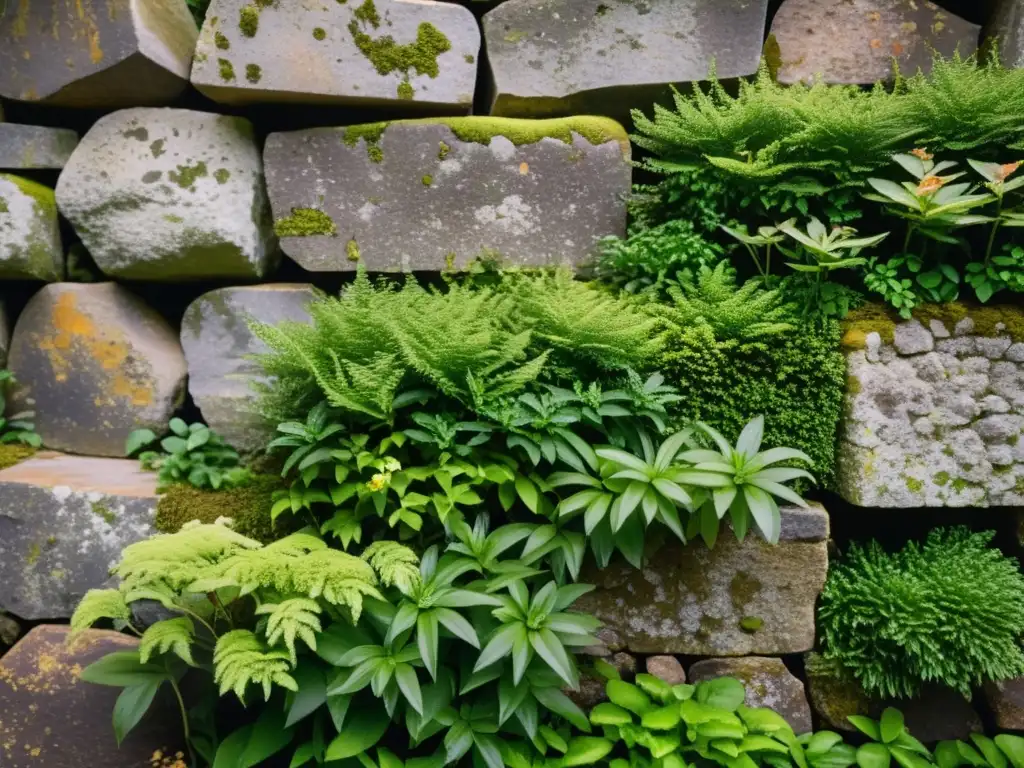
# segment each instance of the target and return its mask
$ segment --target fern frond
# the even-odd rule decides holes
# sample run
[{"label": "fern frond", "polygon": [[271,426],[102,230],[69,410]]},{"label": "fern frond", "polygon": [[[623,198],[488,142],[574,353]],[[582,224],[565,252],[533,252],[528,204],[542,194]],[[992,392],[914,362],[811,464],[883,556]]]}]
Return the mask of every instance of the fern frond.
[{"label": "fern frond", "polygon": [[251,682],[261,686],[266,700],[270,699],[273,684],[294,692],[298,690],[298,685],[289,673],[292,668],[288,652],[284,650],[267,649],[255,634],[248,630],[235,630],[222,635],[217,641],[214,652],[214,680],[219,686],[220,696],[232,690],[243,703],[246,689]]},{"label": "fern frond", "polygon": [[131,618],[131,611],[125,599],[119,590],[113,589],[92,589],[87,592],[77,607],[70,621],[72,633],[83,631],[102,619],[118,620],[128,622]]},{"label": "fern frond", "polygon": [[192,619],[186,616],[181,616],[157,622],[147,628],[140,639],[139,648],[140,660],[144,665],[154,653],[161,654],[171,651],[184,661],[191,666],[196,666],[192,656],[191,647],[195,632]]},{"label": "fern frond", "polygon": [[420,582],[419,561],[415,553],[407,547],[395,541],[382,540],[370,544],[363,552],[362,559],[370,564],[377,573],[382,584],[387,587],[395,587],[408,596]]},{"label": "fern frond", "polygon": [[283,640],[288,650],[293,665],[297,663],[295,641],[298,636],[311,650],[316,651],[316,633],[322,629],[318,615],[321,611],[319,604],[314,600],[306,598],[291,598],[278,603],[268,603],[260,605],[256,610],[256,615],[267,615],[266,635],[268,644],[272,646]]}]

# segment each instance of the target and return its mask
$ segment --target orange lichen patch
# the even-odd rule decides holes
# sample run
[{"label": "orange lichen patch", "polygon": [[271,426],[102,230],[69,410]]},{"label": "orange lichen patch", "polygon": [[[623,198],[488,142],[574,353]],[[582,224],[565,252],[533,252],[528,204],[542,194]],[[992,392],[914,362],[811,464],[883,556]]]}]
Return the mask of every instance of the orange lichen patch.
[{"label": "orange lichen patch", "polygon": [[527,162],[522,162],[519,167],[519,173],[522,175],[527,175],[529,171],[529,166]]}]

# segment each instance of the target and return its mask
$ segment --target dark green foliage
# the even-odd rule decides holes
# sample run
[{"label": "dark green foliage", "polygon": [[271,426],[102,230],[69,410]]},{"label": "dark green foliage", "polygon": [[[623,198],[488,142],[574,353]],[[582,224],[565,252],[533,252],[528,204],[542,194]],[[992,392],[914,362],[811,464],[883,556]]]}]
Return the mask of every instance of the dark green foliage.
[{"label": "dark green foliage", "polygon": [[203,23],[209,6],[210,0],[186,0],[186,3],[195,19],[197,24],[201,27]]},{"label": "dark green foliage", "polygon": [[934,682],[953,688],[970,697],[972,688],[988,681],[1011,678],[1024,674],[1024,658],[1019,641],[1024,632],[1024,579],[1015,560],[988,546],[994,533],[972,533],[964,528],[932,530],[923,544],[912,542],[897,554],[886,553],[876,541],[864,547],[853,545],[842,563],[832,566],[821,598],[818,619],[824,657],[838,662],[870,695],[913,697],[925,683]]},{"label": "dark green foliage", "polygon": [[252,478],[249,470],[240,464],[240,455],[209,427],[201,423],[186,424],[181,418],[174,418],[168,423],[172,434],[161,439],[150,429],[139,429],[132,432],[127,439],[125,452],[127,456],[137,456],[143,469],[158,472],[158,491],[177,483],[185,483],[196,488],[207,489],[234,488],[245,484]]}]

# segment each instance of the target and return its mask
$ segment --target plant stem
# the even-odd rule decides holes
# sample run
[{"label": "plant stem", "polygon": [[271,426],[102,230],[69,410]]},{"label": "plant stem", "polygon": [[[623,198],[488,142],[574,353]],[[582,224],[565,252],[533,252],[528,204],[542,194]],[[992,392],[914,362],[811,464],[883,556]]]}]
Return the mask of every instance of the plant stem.
[{"label": "plant stem", "polygon": [[997,205],[996,216],[988,240],[986,249],[984,262],[987,267],[989,265],[992,249],[993,248],[996,234],[1001,222],[1000,217],[1003,200],[1003,194],[997,194]]},{"label": "plant stem", "polygon": [[771,256],[771,250],[772,244],[769,242],[766,246],[766,272],[765,277],[766,287],[770,288],[770,278]]},{"label": "plant stem", "polygon": [[177,699],[182,719],[183,731],[190,759],[191,765],[198,765],[192,746],[189,723],[186,708],[177,681],[171,676],[169,681]]},{"label": "plant stem", "polygon": [[915,227],[913,221],[908,221],[907,228],[902,250],[903,253],[907,253],[909,245],[910,240]]}]

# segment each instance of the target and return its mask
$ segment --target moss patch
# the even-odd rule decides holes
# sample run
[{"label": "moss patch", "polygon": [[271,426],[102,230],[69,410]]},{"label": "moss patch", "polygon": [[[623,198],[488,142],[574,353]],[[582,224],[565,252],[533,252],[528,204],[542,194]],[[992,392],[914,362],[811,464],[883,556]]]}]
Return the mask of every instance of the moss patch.
[{"label": "moss patch", "polygon": [[353,238],[346,243],[346,254],[348,261],[357,262],[360,260],[360,251],[356,240]]},{"label": "moss patch", "polygon": [[923,489],[923,482],[916,478],[908,476],[905,479],[907,489],[913,493],[920,493]]},{"label": "moss patch", "polygon": [[744,616],[739,623],[742,631],[749,634],[755,633],[761,629],[764,623],[762,618],[755,616]]},{"label": "moss patch", "polygon": [[301,237],[319,235],[328,235],[332,236],[337,234],[337,228],[332,219],[325,212],[312,208],[292,208],[291,216],[280,219],[274,223],[274,231],[280,237]]},{"label": "moss patch", "polygon": [[7,202],[2,198],[0,198],[0,213],[9,213],[9,208]]},{"label": "moss patch", "polygon": [[423,186],[428,187],[432,185],[433,181],[433,177],[430,175],[424,175],[421,180]]},{"label": "moss patch", "polygon": [[375,5],[374,0],[364,0],[364,2],[352,12],[354,16],[359,21],[370,24],[374,29],[379,28],[380,24],[380,17]]},{"label": "moss patch", "polygon": [[213,491],[197,489],[187,485],[172,485],[159,499],[156,512],[155,527],[163,533],[176,533],[185,523],[197,519],[204,523],[214,523],[218,517],[230,517],[234,522],[234,529],[243,534],[267,544],[288,532],[273,525],[270,516],[273,492],[284,487],[279,477],[266,475],[256,475],[248,485],[228,490]]},{"label": "moss patch", "polygon": [[[941,304],[921,304],[913,310],[913,317],[927,328],[932,320],[940,321],[951,333],[959,321],[968,318],[974,321],[974,327],[970,335],[989,337],[1008,335],[1015,341],[1024,341],[1024,309],[1013,305],[974,306],[961,302],[950,302]],[[903,321],[893,309],[877,304],[868,304],[852,311],[843,322],[844,333],[841,345],[848,349],[865,349],[867,334],[873,331],[879,333],[883,342],[890,345],[893,341],[896,324]]]},{"label": "moss patch", "polygon": [[259,7],[255,5],[250,5],[242,8],[240,12],[239,28],[243,35],[250,38],[254,38],[258,31],[259,21]]},{"label": "moss patch", "polygon": [[762,583],[756,578],[745,572],[738,571],[734,576],[730,583],[730,596],[732,605],[735,610],[740,611],[744,609],[754,598],[762,587]]},{"label": "moss patch", "polygon": [[442,161],[447,157],[451,150],[449,145],[442,140],[439,145],[438,159]]},{"label": "moss patch", "polygon": [[226,59],[220,58],[218,61],[219,72],[221,79],[227,82],[233,81],[235,78],[235,74],[232,62]]},{"label": "moss patch", "polygon": [[397,87],[397,95],[399,99],[406,100],[412,100],[414,96],[414,90],[411,84],[407,81],[402,81]]},{"label": "moss patch", "polygon": [[372,123],[347,127],[342,135],[342,141],[347,146],[355,146],[361,138],[365,142],[369,159],[375,163],[383,162],[383,152],[379,145],[380,139],[388,123]]},{"label": "moss patch", "polygon": [[262,70],[260,66],[256,64],[248,64],[246,67],[246,77],[247,81],[254,84],[259,83],[262,78]]},{"label": "moss patch", "polygon": [[116,521],[116,515],[104,501],[96,501],[90,503],[90,507],[93,514],[102,519],[109,525],[113,525]]},{"label": "moss patch", "polygon": [[451,49],[451,44],[447,37],[430,22],[419,23],[415,42],[399,45],[390,34],[375,39],[360,28],[360,21],[377,29],[380,22],[372,0],[367,0],[355,12],[355,18],[349,23],[348,28],[355,44],[360,51],[371,63],[379,74],[386,75],[396,71],[407,73],[413,70],[418,74],[436,78],[439,73],[438,57]]},{"label": "moss patch", "polygon": [[214,177],[217,182],[222,185],[227,183],[230,178],[230,172],[226,169],[222,168],[214,171]]},{"label": "moss patch", "polygon": [[945,471],[940,471],[933,476],[933,481],[937,486],[942,487],[946,486],[949,483],[950,479],[949,473]]},{"label": "moss patch", "polygon": [[197,180],[209,175],[208,169],[205,162],[201,161],[192,166],[184,165],[178,165],[176,171],[168,171],[168,179],[183,189],[192,190]]},{"label": "moss patch", "polygon": [[464,60],[467,64],[471,64],[475,63],[475,57],[471,54],[465,54],[463,58],[464,58]]},{"label": "moss patch", "polygon": [[27,445],[15,443],[8,443],[6,444],[0,444],[0,470],[13,466],[33,456],[37,451],[37,449]]},{"label": "moss patch", "polygon": [[890,313],[885,307],[875,304],[867,304],[850,312],[842,323],[843,336],[841,342],[842,346],[847,349],[864,349],[867,345],[867,335],[872,332],[877,332],[885,344],[893,344],[895,325],[899,318],[894,313]]},{"label": "moss patch", "polygon": [[230,42],[228,38],[221,32],[217,32],[215,35],[215,44],[218,49],[223,50],[230,50]]},{"label": "moss patch", "polygon": [[315,39],[319,41],[323,41],[327,35],[325,30],[320,27],[315,27],[312,34]]}]

